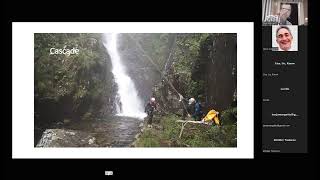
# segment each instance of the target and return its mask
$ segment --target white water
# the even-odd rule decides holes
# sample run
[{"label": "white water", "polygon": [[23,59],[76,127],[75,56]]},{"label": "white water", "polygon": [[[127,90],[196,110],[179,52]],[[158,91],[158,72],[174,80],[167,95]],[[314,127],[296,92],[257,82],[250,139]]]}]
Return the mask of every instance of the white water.
[{"label": "white water", "polygon": [[109,53],[112,63],[113,69],[112,67],[112,72],[115,78],[115,82],[117,83],[118,87],[118,94],[120,102],[116,102],[117,115],[122,116],[134,117],[137,118],[142,119],[147,116],[144,112],[144,108],[140,99],[139,99],[137,91],[133,82],[131,78],[126,74],[126,70],[124,65],[122,64],[120,56],[118,52],[117,46],[117,42],[118,34],[113,33],[104,35],[105,39],[104,45]]}]

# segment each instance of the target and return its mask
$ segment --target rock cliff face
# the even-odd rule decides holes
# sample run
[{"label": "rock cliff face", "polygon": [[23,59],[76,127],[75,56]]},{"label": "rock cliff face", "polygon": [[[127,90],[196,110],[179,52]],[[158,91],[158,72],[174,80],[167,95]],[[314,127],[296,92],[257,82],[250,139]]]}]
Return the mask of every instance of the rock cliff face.
[{"label": "rock cliff face", "polygon": [[[198,92],[192,96],[201,102],[203,107],[204,112],[208,112],[210,109],[214,109],[220,112],[236,105],[237,97],[237,41],[236,34],[214,34],[209,36],[206,40],[201,43],[199,57],[195,61],[192,68],[192,80],[198,84],[193,86],[191,82],[185,82],[182,75],[172,73],[167,75],[167,79],[172,83],[176,90],[184,96],[191,88],[196,88]],[[162,81],[153,88],[154,95],[162,108],[168,112],[181,114],[182,106],[177,93],[166,81]],[[191,97],[183,97],[187,99]]]},{"label": "rock cliff face", "polygon": [[[34,109],[35,145],[39,140],[41,135],[45,129],[55,129],[54,124],[62,122],[66,119],[77,122],[83,120],[97,118],[106,115],[115,114],[115,108],[114,104],[117,87],[114,82],[114,78],[111,71],[112,65],[109,56],[104,47],[102,34],[94,33],[95,34],[70,33],[36,33],[34,39]],[[70,49],[75,48],[79,49],[80,53],[75,55],[53,54],[49,54],[49,48],[65,48]]]},{"label": "rock cliff face", "polygon": [[200,49],[200,57],[197,62],[192,74],[194,81],[203,81],[205,85],[202,92],[205,98],[199,100],[205,103],[207,108],[214,108],[215,110],[222,111],[230,107],[232,103],[236,102],[237,76],[237,41],[236,34],[219,34],[214,36],[210,36],[205,40]]}]

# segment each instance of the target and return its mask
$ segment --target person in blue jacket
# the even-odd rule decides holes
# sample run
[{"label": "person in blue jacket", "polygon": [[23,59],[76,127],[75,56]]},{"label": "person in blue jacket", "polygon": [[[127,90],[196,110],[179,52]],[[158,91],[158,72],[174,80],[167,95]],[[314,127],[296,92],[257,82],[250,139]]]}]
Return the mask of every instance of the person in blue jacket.
[{"label": "person in blue jacket", "polygon": [[191,113],[191,116],[195,119],[193,120],[200,121],[203,115],[202,106],[199,100],[197,102],[194,98],[190,98],[189,100],[188,107],[190,107],[188,111],[189,112],[188,114],[189,118]]},{"label": "person in blue jacket", "polygon": [[196,101],[194,107],[195,108],[194,112],[193,117],[196,121],[200,121],[202,119],[203,115],[202,106],[200,102],[201,101]]}]

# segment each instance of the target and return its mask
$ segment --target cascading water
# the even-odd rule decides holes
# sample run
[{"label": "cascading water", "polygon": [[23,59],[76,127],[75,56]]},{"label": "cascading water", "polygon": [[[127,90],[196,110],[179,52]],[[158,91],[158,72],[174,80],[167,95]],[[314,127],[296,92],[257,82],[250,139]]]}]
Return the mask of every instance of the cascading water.
[{"label": "cascading water", "polygon": [[116,82],[118,86],[117,99],[120,99],[116,103],[117,115],[122,116],[134,117],[137,118],[142,119],[147,116],[144,112],[144,108],[140,99],[139,99],[137,91],[134,84],[132,80],[126,73],[125,66],[121,63],[121,59],[117,49],[117,42],[118,34],[112,33],[110,34],[104,34],[105,40],[104,45],[108,52],[110,56],[112,63],[113,69],[112,67],[112,72],[115,78],[115,82]]}]

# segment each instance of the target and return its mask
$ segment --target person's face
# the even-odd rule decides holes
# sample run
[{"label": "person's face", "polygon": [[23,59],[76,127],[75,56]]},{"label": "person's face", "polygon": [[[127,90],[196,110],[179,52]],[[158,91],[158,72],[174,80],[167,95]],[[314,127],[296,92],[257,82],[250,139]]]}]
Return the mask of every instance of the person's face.
[{"label": "person's face", "polygon": [[280,12],[280,19],[281,17],[284,21],[285,20],[290,16],[291,12],[291,5],[287,4],[283,4],[281,7]]},{"label": "person's face", "polygon": [[287,29],[283,28],[282,28],[278,31],[276,40],[279,45],[280,48],[285,51],[288,51],[291,47],[292,40],[293,38],[291,34]]}]

